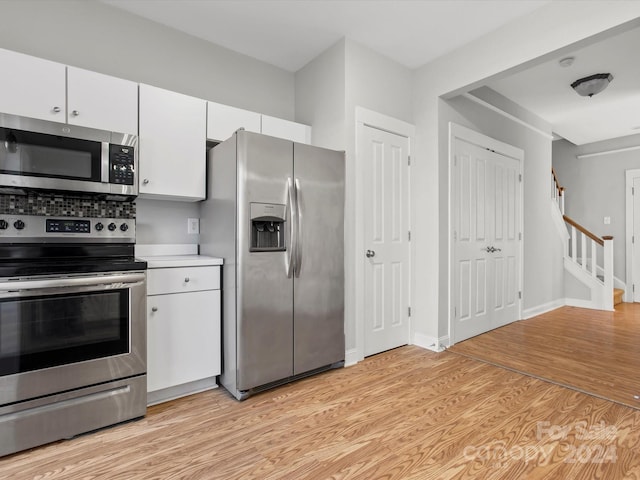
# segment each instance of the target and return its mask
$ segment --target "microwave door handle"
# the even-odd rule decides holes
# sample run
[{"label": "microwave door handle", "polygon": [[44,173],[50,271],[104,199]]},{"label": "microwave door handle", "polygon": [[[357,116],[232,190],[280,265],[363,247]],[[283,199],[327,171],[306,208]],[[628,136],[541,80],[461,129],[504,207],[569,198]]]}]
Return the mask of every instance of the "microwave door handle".
[{"label": "microwave door handle", "polygon": [[101,183],[109,183],[110,168],[109,147],[109,142],[101,142]]}]

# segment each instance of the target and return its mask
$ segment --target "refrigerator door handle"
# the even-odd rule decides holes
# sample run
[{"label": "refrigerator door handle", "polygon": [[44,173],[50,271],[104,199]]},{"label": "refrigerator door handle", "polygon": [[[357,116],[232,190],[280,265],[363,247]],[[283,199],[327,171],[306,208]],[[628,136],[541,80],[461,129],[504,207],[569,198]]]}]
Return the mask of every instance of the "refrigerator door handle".
[{"label": "refrigerator door handle", "polygon": [[296,177],[295,182],[295,200],[297,212],[297,224],[295,260],[295,276],[297,279],[300,275],[302,263],[303,237],[302,238],[303,226],[303,215],[301,205],[301,196],[302,192],[300,184],[300,180]]},{"label": "refrigerator door handle", "polygon": [[287,258],[286,256],[286,264],[287,278],[291,278],[294,272],[295,253],[294,250],[296,248],[297,240],[297,218],[296,213],[294,188],[291,177],[287,177],[287,205],[289,216],[289,253]]}]

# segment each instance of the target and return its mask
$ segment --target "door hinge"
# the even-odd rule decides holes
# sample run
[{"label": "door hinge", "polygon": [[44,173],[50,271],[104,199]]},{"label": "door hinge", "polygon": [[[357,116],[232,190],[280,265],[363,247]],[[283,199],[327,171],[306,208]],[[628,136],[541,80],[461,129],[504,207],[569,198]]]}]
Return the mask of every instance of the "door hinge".
[{"label": "door hinge", "polygon": [[408,155],[408,164],[410,167],[411,163],[411,157],[412,156]]},{"label": "door hinge", "polygon": [[408,307],[408,317],[411,317],[411,307]]},{"label": "door hinge", "polygon": [[632,284],[632,292],[635,292],[635,284]]},{"label": "door hinge", "polygon": [[519,174],[519,182],[522,182],[522,174]]},{"label": "door hinge", "polygon": [[408,231],[408,241],[411,241],[411,231]]},{"label": "door hinge", "polygon": [[522,293],[520,290],[518,293],[518,298],[521,299],[522,299]]},{"label": "door hinge", "polygon": [[456,241],[457,241],[457,233],[455,230],[453,233],[453,240]]},{"label": "door hinge", "polygon": [[635,189],[636,188],[632,187],[632,195],[635,195]]},{"label": "door hinge", "polygon": [[454,307],[454,319],[457,318],[457,307]]},{"label": "door hinge", "polygon": [[635,236],[632,236],[632,243],[635,243]]},{"label": "door hinge", "polygon": [[520,241],[521,239],[522,241],[522,234],[520,231],[518,235]]}]

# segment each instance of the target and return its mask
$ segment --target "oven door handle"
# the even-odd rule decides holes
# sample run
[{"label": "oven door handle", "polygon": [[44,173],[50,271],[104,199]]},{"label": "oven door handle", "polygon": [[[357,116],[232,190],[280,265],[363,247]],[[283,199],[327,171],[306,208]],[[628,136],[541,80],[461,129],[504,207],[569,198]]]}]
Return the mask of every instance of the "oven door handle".
[{"label": "oven door handle", "polygon": [[81,287],[103,286],[98,289],[106,289],[129,288],[136,284],[143,283],[146,279],[145,273],[133,273],[129,274],[121,274],[80,277],[51,278],[40,280],[17,280],[0,282],[0,295],[16,292],[28,292],[36,290],[42,291],[53,289],[73,289]]}]

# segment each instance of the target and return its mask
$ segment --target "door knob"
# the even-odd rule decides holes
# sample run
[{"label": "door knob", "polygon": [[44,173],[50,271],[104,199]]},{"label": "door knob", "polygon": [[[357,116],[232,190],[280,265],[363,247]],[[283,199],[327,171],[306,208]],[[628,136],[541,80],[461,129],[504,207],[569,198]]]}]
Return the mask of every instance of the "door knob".
[{"label": "door knob", "polygon": [[367,258],[371,258],[375,256],[375,251],[371,250],[367,250],[366,252],[366,256]]}]

